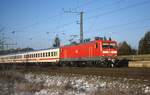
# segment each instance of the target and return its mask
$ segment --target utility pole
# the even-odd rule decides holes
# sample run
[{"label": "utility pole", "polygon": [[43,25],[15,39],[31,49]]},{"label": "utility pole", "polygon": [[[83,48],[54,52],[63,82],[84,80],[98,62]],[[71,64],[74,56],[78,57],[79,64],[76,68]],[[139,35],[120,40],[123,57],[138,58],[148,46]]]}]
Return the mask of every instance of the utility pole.
[{"label": "utility pole", "polygon": [[80,43],[83,43],[83,13],[85,12],[81,11],[79,12],[67,11],[63,11],[66,13],[75,13],[80,14],[80,24],[79,22],[80,26]]},{"label": "utility pole", "polygon": [[83,43],[83,11],[81,11],[80,14],[80,43]]}]

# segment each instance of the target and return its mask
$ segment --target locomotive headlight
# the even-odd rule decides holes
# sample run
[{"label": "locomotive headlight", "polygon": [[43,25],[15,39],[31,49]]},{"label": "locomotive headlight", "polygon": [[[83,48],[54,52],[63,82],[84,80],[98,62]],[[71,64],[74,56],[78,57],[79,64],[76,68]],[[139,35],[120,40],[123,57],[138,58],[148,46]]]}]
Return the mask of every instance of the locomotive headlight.
[{"label": "locomotive headlight", "polygon": [[103,51],[103,53],[109,53],[109,51]]},{"label": "locomotive headlight", "polygon": [[115,53],[116,55],[117,51],[111,51],[111,53]]}]

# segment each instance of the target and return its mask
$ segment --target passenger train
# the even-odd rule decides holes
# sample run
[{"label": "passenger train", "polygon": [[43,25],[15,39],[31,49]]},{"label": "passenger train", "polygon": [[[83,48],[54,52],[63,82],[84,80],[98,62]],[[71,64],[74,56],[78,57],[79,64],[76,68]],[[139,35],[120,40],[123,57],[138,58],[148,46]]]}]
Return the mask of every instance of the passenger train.
[{"label": "passenger train", "polygon": [[78,66],[85,65],[91,65],[95,64],[103,66],[104,65],[109,66],[107,67],[112,67],[116,66],[117,48],[117,43],[116,41],[108,40],[98,39],[96,40],[84,43],[81,43],[76,45],[72,45],[62,46],[58,48],[53,48],[45,50],[40,50],[27,52],[21,53],[4,55],[0,56],[0,63],[5,63],[5,64],[9,63],[20,64],[26,64],[30,63],[34,64],[38,63],[43,64],[52,64],[61,66],[68,65]]}]

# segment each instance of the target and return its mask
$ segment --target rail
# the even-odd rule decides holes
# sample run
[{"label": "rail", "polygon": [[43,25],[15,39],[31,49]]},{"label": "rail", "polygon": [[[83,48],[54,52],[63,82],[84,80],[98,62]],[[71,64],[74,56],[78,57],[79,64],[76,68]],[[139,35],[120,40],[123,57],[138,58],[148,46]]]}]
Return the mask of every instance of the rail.
[{"label": "rail", "polygon": [[119,59],[125,59],[133,61],[150,61],[150,54],[145,54],[143,55],[130,55],[122,56],[118,56]]}]

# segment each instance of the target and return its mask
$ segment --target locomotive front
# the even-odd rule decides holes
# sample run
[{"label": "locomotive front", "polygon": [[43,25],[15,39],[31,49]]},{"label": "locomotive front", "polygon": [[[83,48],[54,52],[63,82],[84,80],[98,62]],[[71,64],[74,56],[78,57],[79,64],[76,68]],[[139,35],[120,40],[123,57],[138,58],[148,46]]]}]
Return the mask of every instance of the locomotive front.
[{"label": "locomotive front", "polygon": [[102,55],[105,56],[116,57],[117,55],[117,43],[114,41],[102,41]]},{"label": "locomotive front", "polygon": [[112,67],[117,66],[118,61],[117,56],[117,52],[118,54],[117,49],[118,51],[117,46],[117,42],[116,41],[106,40],[101,40],[100,43],[101,51],[100,49],[101,53],[101,56],[103,56],[102,63],[104,63],[108,66],[106,67]]}]

